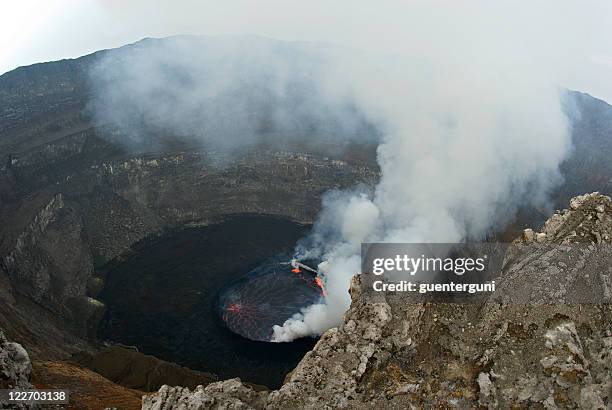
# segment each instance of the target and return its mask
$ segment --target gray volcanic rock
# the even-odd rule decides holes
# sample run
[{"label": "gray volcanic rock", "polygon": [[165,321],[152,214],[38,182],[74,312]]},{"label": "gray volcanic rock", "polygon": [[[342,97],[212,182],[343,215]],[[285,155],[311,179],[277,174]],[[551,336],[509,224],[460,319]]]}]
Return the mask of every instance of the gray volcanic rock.
[{"label": "gray volcanic rock", "polygon": [[35,301],[64,316],[71,318],[78,318],[79,311],[87,307],[87,302],[80,304],[80,308],[71,312],[69,303],[84,297],[86,284],[93,271],[91,256],[82,235],[82,228],[78,206],[66,202],[61,193],[56,195],[43,207],[17,239],[15,247],[4,259],[4,265],[16,290]]},{"label": "gray volcanic rock", "polygon": [[[235,405],[239,408],[272,409],[296,408],[315,409],[351,408],[358,409],[376,408],[395,409],[432,407],[487,408],[523,407],[605,409],[610,407],[612,386],[612,306],[603,299],[589,304],[538,304],[538,299],[516,303],[498,300],[494,297],[480,305],[414,303],[404,295],[379,295],[377,300],[365,297],[361,290],[361,279],[357,275],[351,285],[352,304],[341,326],[325,332],[313,350],[306,355],[279,390],[257,394],[235,380],[214,383],[191,392],[183,388],[163,386],[157,394],[143,398],[143,409],[195,408],[216,409]],[[609,247],[612,241],[603,239],[612,227],[612,204],[609,198],[596,193],[573,199],[571,209],[550,218],[542,229],[551,243],[566,244],[573,240],[594,244],[597,232]],[[518,258],[509,250],[508,271],[524,263],[525,268],[539,261],[529,252]],[[502,284],[510,281],[516,288],[538,286],[529,279],[505,275],[505,270],[497,280]],[[572,279],[571,270],[585,268],[577,258],[557,280]],[[602,287],[612,274],[604,270],[600,279]],[[521,238],[513,246],[526,246]],[[223,388],[229,382],[232,389]]]},{"label": "gray volcanic rock", "polygon": [[229,409],[244,410],[262,408],[265,404],[266,392],[257,392],[248,387],[244,386],[239,379],[232,379],[211,384],[205,387],[199,385],[192,391],[186,388],[176,387],[162,386],[158,392],[154,394],[143,396],[143,408],[159,410],[176,409],[178,408],[187,410],[206,409]]},{"label": "gray volcanic rock", "polygon": [[[29,389],[34,388],[30,382],[32,366],[28,353],[20,344],[8,341],[1,329],[0,331],[0,389]],[[0,400],[0,407],[4,409],[9,408],[21,409],[32,408],[24,404],[9,404]]]},{"label": "gray volcanic rock", "polygon": [[28,353],[20,344],[8,341],[0,329],[0,385],[2,389],[11,388],[21,388],[23,389],[32,388],[30,381],[32,367]]}]

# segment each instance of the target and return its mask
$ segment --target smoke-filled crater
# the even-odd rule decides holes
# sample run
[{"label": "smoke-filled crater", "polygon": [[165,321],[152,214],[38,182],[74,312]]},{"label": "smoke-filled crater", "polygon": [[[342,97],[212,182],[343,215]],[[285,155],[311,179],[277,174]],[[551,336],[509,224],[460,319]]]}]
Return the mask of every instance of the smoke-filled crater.
[{"label": "smoke-filled crater", "polygon": [[274,325],[281,325],[287,320],[306,307],[321,301],[323,297],[323,290],[315,273],[291,266],[289,255],[281,254],[271,258],[238,280],[228,286],[221,291],[217,302],[217,309],[219,316],[223,322],[232,332],[251,340],[268,342],[272,340]]},{"label": "smoke-filled crater", "polygon": [[108,308],[98,330],[100,339],[135,346],[140,351],[196,370],[210,372],[224,379],[238,377],[245,381],[273,388],[279,387],[287,374],[292,371],[304,355],[316,342],[316,338],[308,337],[285,343],[271,343],[273,325],[281,325],[303,308],[321,300],[323,292],[315,272],[292,267],[290,255],[297,241],[309,231],[310,227],[277,217],[251,214],[228,217],[221,223],[175,230],[135,245],[132,252],[103,268],[106,284],[100,296]]}]

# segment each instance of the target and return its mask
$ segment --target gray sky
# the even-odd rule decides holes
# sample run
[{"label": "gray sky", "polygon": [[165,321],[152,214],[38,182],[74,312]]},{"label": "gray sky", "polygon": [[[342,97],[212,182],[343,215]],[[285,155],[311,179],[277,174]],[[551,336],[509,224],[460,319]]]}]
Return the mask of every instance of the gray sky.
[{"label": "gray sky", "polygon": [[121,1],[117,0],[21,0],[2,2],[0,12],[0,74],[22,65],[80,56],[99,49],[115,47],[147,37],[160,37],[176,34],[258,34],[284,40],[311,40],[331,42],[358,48],[426,57],[442,53],[453,54],[453,42],[479,42],[478,51],[490,38],[524,45],[526,57],[538,60],[559,85],[588,92],[612,102],[612,2],[606,0],[486,1],[405,0],[401,1],[319,0],[302,1],[284,0],[199,0]]}]

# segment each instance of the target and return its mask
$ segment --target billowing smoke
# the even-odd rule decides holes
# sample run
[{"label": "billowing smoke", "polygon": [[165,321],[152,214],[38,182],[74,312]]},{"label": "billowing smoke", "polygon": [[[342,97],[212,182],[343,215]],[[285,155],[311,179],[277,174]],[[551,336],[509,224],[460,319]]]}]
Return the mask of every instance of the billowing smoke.
[{"label": "billowing smoke", "polygon": [[160,135],[191,139],[207,147],[232,151],[249,148],[263,141],[276,143],[313,137],[333,139],[374,138],[379,142],[377,157],[382,176],[376,188],[360,187],[348,192],[330,192],[324,197],[322,210],[311,235],[298,245],[297,256],[320,257],[327,297],[324,303],[308,307],[286,322],[274,327],[273,341],[289,341],[301,336],[316,335],[339,323],[350,302],[348,287],[351,277],[358,272],[361,241],[416,242],[453,242],[479,237],[510,219],[519,205],[544,205],[547,194],[559,181],[558,166],[569,150],[568,124],[561,108],[560,90],[532,52],[526,50],[525,38],[515,38],[506,32],[499,35],[486,23],[480,28],[477,14],[473,24],[459,25],[467,31],[445,32],[434,41],[395,55],[365,53],[320,44],[288,43],[249,37],[215,38],[181,38],[141,43],[102,58],[92,75],[98,96],[92,107],[99,121],[120,128],[123,141],[132,148],[150,144]]},{"label": "billowing smoke", "polygon": [[370,140],[376,135],[351,101],[338,94],[331,94],[325,84],[323,67],[331,66],[327,60],[333,54],[329,46],[306,43],[290,43],[254,36],[178,36],[164,39],[149,39],[103,54],[89,73],[94,97],[89,106],[98,124],[112,127],[114,141],[134,150],[152,149],[166,141],[176,139],[202,145],[207,149],[231,153],[248,150],[261,143],[285,144],[289,143],[344,142],[357,139]]},{"label": "billowing smoke", "polygon": [[298,246],[298,254],[311,255],[315,253],[324,260],[320,267],[329,296],[325,303],[309,307],[274,329],[273,341],[289,341],[302,336],[318,334],[339,322],[351,302],[347,290],[351,277],[360,271],[360,242],[457,242],[469,238],[478,239],[495,227],[500,227],[511,218],[519,205],[543,205],[550,190],[559,180],[558,166],[569,150],[570,141],[567,122],[562,109],[560,90],[535,66],[518,54],[490,54],[483,49],[480,54],[466,53],[465,59],[442,56],[427,68],[396,61],[392,68],[382,64],[351,64],[350,80],[357,106],[381,127],[383,138],[378,148],[378,161],[383,175],[373,194],[358,192],[333,193],[326,197],[322,212],[311,236]]}]

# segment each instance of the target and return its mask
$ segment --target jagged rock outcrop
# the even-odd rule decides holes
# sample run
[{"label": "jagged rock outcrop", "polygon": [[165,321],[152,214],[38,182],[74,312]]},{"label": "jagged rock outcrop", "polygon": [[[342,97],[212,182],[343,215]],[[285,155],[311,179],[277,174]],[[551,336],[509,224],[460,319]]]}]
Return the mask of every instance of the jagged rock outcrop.
[{"label": "jagged rock outcrop", "polygon": [[159,410],[175,409],[178,408],[187,410],[204,409],[229,409],[244,410],[256,408],[264,408],[266,401],[267,392],[257,392],[250,388],[245,386],[239,379],[231,379],[224,381],[211,384],[205,387],[197,386],[192,392],[188,388],[163,386],[156,394],[143,396],[143,408]]},{"label": "jagged rock outcrop", "polygon": [[0,385],[2,389],[11,388],[31,388],[30,379],[32,367],[28,353],[20,344],[13,342],[9,342],[2,331],[0,329]]},{"label": "jagged rock outcrop", "polygon": [[[376,299],[366,298],[362,291],[361,277],[355,277],[351,285],[352,304],[341,326],[325,332],[313,350],[306,355],[279,390],[264,393],[251,391],[236,379],[215,383],[191,392],[185,388],[164,386],[158,393],[143,398],[143,409],[197,408],[214,409],[224,408],[265,409],[301,408],[310,409],[356,408],[386,408],[390,409],[456,407],[512,408],[519,407],[606,409],[612,404],[612,309],[604,288],[612,275],[609,258],[591,285],[602,287],[602,293],[588,303],[565,303],[557,299],[556,288],[539,287],[542,292],[549,292],[543,300],[525,297],[524,288],[538,287],[533,278],[523,279],[512,271],[519,265],[523,270],[543,260],[538,246],[532,251],[516,254],[510,248],[504,269],[496,280],[508,292],[479,304],[412,303],[405,295],[378,295]],[[516,248],[546,241],[558,248],[572,243],[593,251],[594,246],[611,247],[612,205],[610,198],[595,193],[572,199],[570,209],[556,214],[546,222],[541,232],[526,231],[524,237],[513,244]],[[577,259],[567,261],[557,281],[574,280],[572,273],[585,271],[584,261]],[[556,254],[551,254],[543,267],[544,272],[554,264]]]},{"label": "jagged rock outcrop", "polygon": [[[30,381],[32,369],[32,365],[28,353],[20,344],[13,342],[9,342],[6,338],[2,330],[0,330],[0,389],[29,389],[33,387]],[[10,405],[0,400],[0,408],[27,408],[27,405]]]},{"label": "jagged rock outcrop", "polygon": [[100,308],[100,304],[86,296],[87,279],[93,274],[93,265],[90,252],[82,234],[83,229],[78,207],[66,201],[61,193],[52,197],[46,205],[41,209],[18,237],[14,248],[4,259],[4,265],[15,290],[27,296],[32,300],[65,317],[77,324],[88,319]]}]

